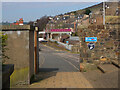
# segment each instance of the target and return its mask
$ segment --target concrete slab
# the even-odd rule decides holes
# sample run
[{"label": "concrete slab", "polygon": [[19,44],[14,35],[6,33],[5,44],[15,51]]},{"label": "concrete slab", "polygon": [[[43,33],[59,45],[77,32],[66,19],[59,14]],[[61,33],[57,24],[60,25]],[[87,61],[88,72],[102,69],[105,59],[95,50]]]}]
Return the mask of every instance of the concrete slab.
[{"label": "concrete slab", "polygon": [[[42,87],[47,88],[93,88],[91,84],[86,79],[81,72],[57,72],[56,75],[52,76],[54,75],[52,75],[49,77],[44,78],[45,79],[38,81],[40,82],[36,82],[30,85],[29,87],[32,88],[44,88]],[[41,76],[42,76],[43,73],[38,73],[40,74],[36,77],[39,78],[39,77],[42,78]],[[47,76],[47,71],[46,74]]]},{"label": "concrete slab", "polygon": [[112,60],[112,63],[120,68],[120,62],[119,64],[118,60]]},{"label": "concrete slab", "polygon": [[110,72],[118,70],[119,69],[115,66],[111,64],[102,64],[104,65],[99,65],[97,66],[103,73]]}]

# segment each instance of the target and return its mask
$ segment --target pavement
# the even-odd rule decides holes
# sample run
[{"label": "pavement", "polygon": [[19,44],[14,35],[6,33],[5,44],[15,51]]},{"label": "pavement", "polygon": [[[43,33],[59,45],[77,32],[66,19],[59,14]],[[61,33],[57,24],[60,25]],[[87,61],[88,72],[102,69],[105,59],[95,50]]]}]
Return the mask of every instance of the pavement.
[{"label": "pavement", "polygon": [[89,82],[83,75],[83,74],[79,72],[79,58],[78,54],[71,54],[67,52],[59,50],[57,50],[54,48],[44,45],[41,44],[40,47],[41,50],[39,54],[40,54],[40,71],[35,77],[34,83],[33,83],[28,87],[31,88],[92,88],[92,86]]},{"label": "pavement", "polygon": [[104,73],[100,73],[102,72],[97,70],[95,71],[86,72],[82,73],[83,75],[89,82],[94,88],[118,88],[119,86],[119,82],[120,78],[119,80],[119,75],[120,71],[119,73],[120,70],[119,69],[111,72]]},{"label": "pavement", "polygon": [[21,86],[17,86],[18,89],[18,87],[29,88],[41,88],[46,90],[46,88],[69,88],[66,90],[72,90],[72,88],[75,89],[75,88],[79,90],[79,88],[114,88],[118,88],[118,82],[119,78],[118,75],[119,75],[118,71],[120,71],[119,69],[115,69],[110,72],[103,73],[99,70],[95,70],[86,72],[79,72],[79,59],[77,54],[72,54],[59,50],[57,50],[48,46],[42,45],[40,46],[41,50],[39,54],[40,54],[40,70],[38,74],[36,75],[35,76],[33,83],[30,85],[24,86],[26,85]]},{"label": "pavement", "polygon": [[118,88],[118,70],[120,69],[116,69],[110,72],[104,73],[103,73],[99,70],[95,70],[87,72],[79,72],[77,65],[79,65],[76,63],[79,63],[79,58],[77,54],[72,54],[59,50],[57,50],[48,46],[43,46],[42,44],[41,49],[41,54],[44,58],[45,59],[43,64],[41,65],[39,74],[36,75],[34,83],[29,86],[31,88]]},{"label": "pavement", "polygon": [[[36,76],[36,80],[35,83],[32,84],[28,87],[31,88],[92,88],[92,86],[89,82],[83,75],[82,73],[78,72],[41,72]],[[40,78],[40,80],[37,79]]]},{"label": "pavement", "polygon": [[78,54],[71,54],[67,52],[59,50],[57,50],[51,47],[41,44],[40,43],[40,48],[41,52],[40,50],[39,55],[40,59],[39,57],[40,72],[52,72],[50,71],[55,72],[79,72],[79,58]]}]

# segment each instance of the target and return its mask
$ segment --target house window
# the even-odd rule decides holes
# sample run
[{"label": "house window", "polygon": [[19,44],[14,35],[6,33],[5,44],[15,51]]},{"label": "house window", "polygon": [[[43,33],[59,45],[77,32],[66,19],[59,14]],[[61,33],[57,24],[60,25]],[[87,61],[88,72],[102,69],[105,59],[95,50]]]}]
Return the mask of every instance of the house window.
[{"label": "house window", "polygon": [[96,19],[93,21],[96,22]]}]

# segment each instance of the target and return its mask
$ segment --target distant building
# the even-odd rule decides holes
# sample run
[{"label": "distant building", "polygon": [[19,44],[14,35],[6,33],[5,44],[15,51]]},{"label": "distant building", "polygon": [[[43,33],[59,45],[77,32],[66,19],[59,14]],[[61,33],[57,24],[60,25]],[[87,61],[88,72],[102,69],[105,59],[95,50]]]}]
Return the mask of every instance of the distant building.
[{"label": "distant building", "polygon": [[19,23],[19,25],[23,25],[23,18],[20,18]]},{"label": "distant building", "polygon": [[16,23],[12,23],[12,25],[23,25],[23,18],[20,18],[19,21],[14,22]]},{"label": "distant building", "polygon": [[92,14],[91,18],[89,20],[90,25],[91,24],[102,25],[103,23],[103,15],[99,14]]},{"label": "distant building", "polygon": [[114,16],[118,15],[119,10],[120,2],[106,2],[105,5],[105,15],[108,16]]},{"label": "distant building", "polygon": [[71,13],[70,16],[70,18],[75,18],[75,14],[73,13]]}]

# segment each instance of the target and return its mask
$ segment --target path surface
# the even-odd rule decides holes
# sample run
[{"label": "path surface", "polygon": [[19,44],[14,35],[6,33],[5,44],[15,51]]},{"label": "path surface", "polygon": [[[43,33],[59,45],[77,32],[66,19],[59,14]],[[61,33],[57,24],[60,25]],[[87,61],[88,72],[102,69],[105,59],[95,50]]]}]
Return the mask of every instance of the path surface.
[{"label": "path surface", "polygon": [[45,60],[44,61],[40,67],[40,71],[38,75],[37,75],[35,80],[36,82],[30,85],[30,88],[118,88],[118,70],[114,70],[113,72],[105,73],[103,74],[101,71],[97,70],[92,71],[88,72],[79,72],[78,67],[79,69],[79,64],[78,66],[79,60],[79,55],[75,54],[71,54],[63,51],[56,50],[47,46],[45,46],[41,45],[41,50],[42,50],[40,54]]},{"label": "path surface", "polygon": [[[82,73],[78,72],[40,72],[36,77],[36,82],[30,85],[29,88],[92,88],[92,86],[89,82],[83,75]],[[38,79],[39,77],[39,81]]]},{"label": "path surface", "polygon": [[40,44],[40,47],[41,51],[39,53],[39,57],[40,57],[39,61],[40,67],[40,72],[78,72],[79,70],[79,55],[77,54],[71,54],[64,51],[57,50],[45,45]]},{"label": "path surface", "polygon": [[[69,88],[66,90],[73,90],[70,88],[118,88],[118,79],[119,81],[118,74],[119,76],[118,70],[120,69],[116,69],[111,72],[105,73],[103,73],[99,70],[95,70],[87,72],[79,72],[79,55],[77,54],[73,54],[58,50],[55,49],[50,47],[41,45],[41,47],[40,45],[41,50],[39,54],[40,54],[40,72],[36,75],[35,76],[34,82],[30,85],[16,86],[18,88],[20,87],[25,88]],[[43,89],[45,90],[47,89]]]},{"label": "path surface", "polygon": [[86,80],[82,73],[79,72],[79,55],[77,54],[73,54],[63,51],[57,50],[48,46],[44,45],[40,45],[40,48],[41,50],[39,54],[40,60],[40,70],[39,74],[36,75],[35,79],[35,83],[32,84],[28,87],[33,88],[92,88],[92,86],[87,79]]},{"label": "path surface", "polygon": [[69,88],[66,90],[72,90],[71,88],[75,89],[73,88],[118,88],[118,83],[119,77],[118,79],[119,72],[118,74],[118,69],[115,69],[114,71],[106,73],[103,73],[99,70],[95,70],[87,72],[78,72],[80,71],[76,68],[79,68],[78,62],[79,60],[79,55],[75,54],[72,54],[65,52],[53,49],[53,48],[46,46],[40,45],[41,50],[39,54],[40,54],[40,72],[36,75],[35,76],[34,82],[30,85],[20,85],[13,87],[16,88],[41,88],[45,90],[48,90],[45,88]]}]

